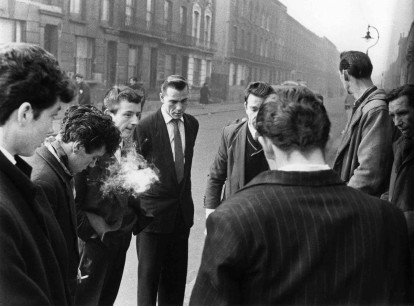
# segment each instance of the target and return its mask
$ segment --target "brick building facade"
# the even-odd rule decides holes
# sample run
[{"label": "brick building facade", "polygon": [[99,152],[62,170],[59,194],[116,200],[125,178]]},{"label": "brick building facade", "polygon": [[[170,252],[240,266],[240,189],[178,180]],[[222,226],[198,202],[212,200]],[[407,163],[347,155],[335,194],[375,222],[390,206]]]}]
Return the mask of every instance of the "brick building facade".
[{"label": "brick building facade", "polygon": [[337,70],[339,53],[334,45],[326,37],[322,38],[311,32],[288,14],[286,6],[276,0],[217,0],[216,15],[215,36],[218,46],[213,65],[212,88],[217,94],[224,93],[221,98],[237,102],[242,101],[242,89],[252,80],[262,80],[275,85],[287,80],[300,80],[306,82],[309,87],[327,96],[331,96],[340,92],[341,86]]},{"label": "brick building facade", "polygon": [[82,73],[91,89],[93,103],[101,101],[106,89],[115,84],[125,84],[131,76],[136,76],[156,99],[159,90],[159,86],[166,75],[177,73],[187,77],[193,91],[198,93],[198,88],[210,78],[212,61],[216,46],[214,39],[214,18],[215,10],[213,1],[209,0],[188,1],[184,0],[125,0],[121,1],[105,0],[39,0],[35,1],[19,0],[8,0],[0,2],[0,25],[5,36],[0,38],[0,42],[21,41],[40,45],[54,54],[58,59],[62,67],[71,75]]}]

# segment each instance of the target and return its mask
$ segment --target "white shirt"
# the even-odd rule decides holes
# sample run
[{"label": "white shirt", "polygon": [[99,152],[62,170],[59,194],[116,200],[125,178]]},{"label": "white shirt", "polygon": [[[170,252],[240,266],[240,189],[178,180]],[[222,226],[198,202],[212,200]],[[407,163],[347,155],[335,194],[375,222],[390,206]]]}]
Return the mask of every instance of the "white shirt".
[{"label": "white shirt", "polygon": [[17,165],[15,164],[17,163],[13,155],[9,153],[6,149],[1,146],[0,147],[0,151],[4,154],[6,158],[10,160],[10,161],[13,165]]},{"label": "white shirt", "polygon": [[[169,136],[170,143],[174,160],[175,161],[174,137],[174,123],[172,122],[173,118],[167,113],[163,107],[161,107],[161,111],[166,124]],[[184,159],[185,162],[185,153],[184,155],[185,149],[185,137],[184,120],[182,116],[179,120],[179,122],[178,122],[182,145],[183,149]]]},{"label": "white shirt", "polygon": [[330,169],[329,165],[325,164],[289,164],[291,165],[286,165],[276,170],[283,171],[293,171],[310,172],[315,171],[328,170]]}]

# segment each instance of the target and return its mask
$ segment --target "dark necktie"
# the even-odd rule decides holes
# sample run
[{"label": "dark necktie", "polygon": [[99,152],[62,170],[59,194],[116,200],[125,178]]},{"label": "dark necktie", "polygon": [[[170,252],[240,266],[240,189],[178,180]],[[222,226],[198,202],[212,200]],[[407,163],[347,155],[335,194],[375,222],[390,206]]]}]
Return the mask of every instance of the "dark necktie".
[{"label": "dark necktie", "polygon": [[178,182],[180,183],[183,178],[184,174],[184,158],[183,149],[180,131],[179,128],[179,119],[173,119],[172,121],[174,125],[174,144],[175,164],[175,168]]}]

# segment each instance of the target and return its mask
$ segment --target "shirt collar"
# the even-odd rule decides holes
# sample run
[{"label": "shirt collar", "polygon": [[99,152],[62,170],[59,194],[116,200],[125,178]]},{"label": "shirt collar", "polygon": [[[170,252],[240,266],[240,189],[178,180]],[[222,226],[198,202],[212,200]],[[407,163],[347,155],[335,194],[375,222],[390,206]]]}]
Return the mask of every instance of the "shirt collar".
[{"label": "shirt collar", "polygon": [[308,172],[317,171],[326,170],[330,169],[328,165],[326,164],[288,164],[276,170],[281,171],[293,171]]},{"label": "shirt collar", "polygon": [[4,147],[0,146],[0,150],[9,161],[14,165],[16,165],[17,162],[13,155],[8,152]]},{"label": "shirt collar", "polygon": [[[162,105],[161,110],[165,123],[167,124],[172,120],[174,119],[167,113],[167,112],[164,108]],[[182,120],[180,121],[184,122],[184,118],[183,116],[178,120]]]},{"label": "shirt collar", "polygon": [[254,126],[249,123],[248,124],[248,128],[253,138],[257,141],[258,137],[257,138],[258,134],[257,136],[258,133],[256,129],[255,130]]}]

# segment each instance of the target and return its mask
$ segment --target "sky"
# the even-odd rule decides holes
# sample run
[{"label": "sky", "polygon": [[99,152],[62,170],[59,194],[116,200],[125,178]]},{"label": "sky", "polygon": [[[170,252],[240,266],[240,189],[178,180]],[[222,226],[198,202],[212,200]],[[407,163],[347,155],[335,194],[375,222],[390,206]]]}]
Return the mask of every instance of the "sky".
[{"label": "sky", "polygon": [[362,37],[366,34],[368,25],[374,26],[378,31],[380,37],[377,44],[369,49],[369,55],[374,67],[373,75],[380,75],[397,56],[398,48],[398,42],[400,33],[408,34],[414,15],[414,0],[278,0],[287,7],[287,13],[293,17],[310,30],[319,36],[325,36],[337,46],[338,51],[355,50],[366,52],[367,48],[375,43],[377,39],[377,32],[373,29],[370,30],[370,35],[375,38],[367,43]]}]

